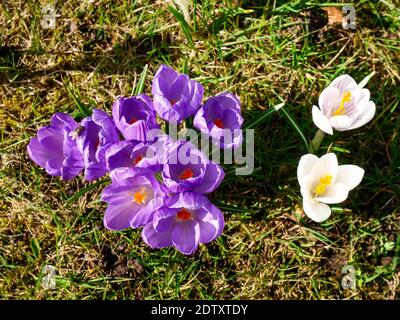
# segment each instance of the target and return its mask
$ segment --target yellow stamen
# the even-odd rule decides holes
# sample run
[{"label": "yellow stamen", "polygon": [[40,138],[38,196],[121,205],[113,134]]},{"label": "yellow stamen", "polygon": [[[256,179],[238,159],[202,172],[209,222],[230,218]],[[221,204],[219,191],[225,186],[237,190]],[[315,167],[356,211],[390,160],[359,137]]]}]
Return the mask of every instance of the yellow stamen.
[{"label": "yellow stamen", "polygon": [[330,175],[326,175],[321,178],[320,179],[320,183],[316,186],[314,190],[315,196],[321,195],[322,194],[326,191],[326,187],[332,184],[332,176]]},{"label": "yellow stamen", "polygon": [[141,204],[143,204],[147,196],[147,194],[144,188],[140,191],[138,191],[132,194],[132,193],[129,194],[133,197],[132,202],[135,202],[140,205]]},{"label": "yellow stamen", "polygon": [[345,109],[344,104],[351,101],[352,93],[348,91],[345,91],[342,97],[342,99],[339,108],[332,114],[335,116],[341,115],[345,114],[346,110]]}]

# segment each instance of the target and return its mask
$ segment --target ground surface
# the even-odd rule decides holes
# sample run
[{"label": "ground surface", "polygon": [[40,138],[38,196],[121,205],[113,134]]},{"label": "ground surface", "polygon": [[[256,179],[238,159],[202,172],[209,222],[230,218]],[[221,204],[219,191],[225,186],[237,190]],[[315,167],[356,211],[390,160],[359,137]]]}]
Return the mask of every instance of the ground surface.
[{"label": "ground surface", "polygon": [[[55,1],[56,21],[54,29],[42,27],[44,1],[14,1],[2,0],[0,7],[0,298],[127,299],[392,299],[399,298],[400,204],[399,96],[400,68],[400,6],[398,1],[356,1],[356,30],[346,30],[339,24],[329,24],[324,7],[332,7],[336,4],[307,1],[197,1],[196,14],[191,11],[193,29],[185,35],[181,24],[168,9],[165,1],[76,1]],[[63,110],[82,118],[76,102],[65,88],[70,87],[79,101],[88,107],[97,107],[109,111],[115,96],[131,94],[145,65],[150,65],[145,90],[149,93],[152,76],[162,62],[182,71],[186,71],[204,85],[207,96],[226,90],[236,93],[242,101],[247,126],[256,128],[256,170],[251,176],[238,178],[228,174],[225,182],[210,198],[224,210],[227,223],[223,235],[216,241],[199,249],[195,255],[187,257],[172,249],[150,250],[141,240],[140,231],[109,232],[101,225],[105,206],[99,199],[102,186],[84,189],[88,184],[79,179],[66,183],[49,176],[28,159],[25,146],[39,127],[47,124],[52,113]],[[287,112],[296,120],[307,140],[317,131],[311,120],[311,106],[317,103],[319,93],[336,76],[347,72],[359,82],[372,71],[377,71],[367,86],[378,110],[373,121],[358,130],[340,133],[325,139],[318,155],[324,154],[329,147],[337,154],[340,163],[354,163],[366,169],[366,177],[347,201],[337,206],[331,218],[323,224],[315,224],[303,215],[296,175],[297,161],[306,151],[303,141],[282,110],[254,123],[262,114],[284,100]],[[41,270],[44,265],[55,266],[57,274],[56,290],[45,290],[40,286]],[[356,290],[343,289],[341,269],[347,263],[355,267],[357,283]]]}]

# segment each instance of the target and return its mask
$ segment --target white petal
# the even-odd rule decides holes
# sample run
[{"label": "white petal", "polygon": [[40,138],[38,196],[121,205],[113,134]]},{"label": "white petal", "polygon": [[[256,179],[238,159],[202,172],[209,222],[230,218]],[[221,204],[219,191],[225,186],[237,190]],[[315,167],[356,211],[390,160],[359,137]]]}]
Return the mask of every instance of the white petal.
[{"label": "white petal", "polygon": [[303,200],[303,209],[306,215],[311,219],[316,222],[320,222],[324,221],[329,218],[331,214],[331,210],[329,206],[323,203],[321,203],[317,201],[311,201]]},{"label": "white petal", "polygon": [[332,177],[332,182],[334,182],[336,178],[338,167],[338,163],[336,155],[333,153],[329,153],[327,154],[326,154],[320,158],[318,160],[312,169],[312,174],[318,179],[327,175],[331,175]]},{"label": "white petal", "polygon": [[348,190],[349,191],[350,191],[360,184],[363,178],[365,172],[364,169],[358,166],[354,165],[342,165],[338,167],[338,171],[335,182],[344,184]]},{"label": "white petal", "polygon": [[357,87],[357,82],[350,76],[346,74],[345,74],[336,78],[329,86],[330,87],[334,87],[338,89],[339,89],[340,93],[342,94],[348,89]]},{"label": "white petal", "polygon": [[302,156],[299,162],[297,170],[297,175],[299,183],[304,180],[303,178],[311,173],[311,170],[318,160],[318,157],[312,154],[307,154]]},{"label": "white petal", "polygon": [[372,101],[367,102],[369,103],[364,103],[356,107],[360,110],[358,115],[358,119],[351,125],[349,129],[355,129],[360,127],[369,122],[374,116],[376,111],[376,107],[374,102]]},{"label": "white petal", "polygon": [[300,187],[301,194],[304,200],[304,201],[309,200],[309,201],[314,200],[314,195],[312,192],[312,188],[315,177],[313,174],[311,174],[303,177],[301,181],[299,181],[300,185],[301,189]]},{"label": "white petal", "polygon": [[352,124],[352,120],[349,116],[343,115],[339,115],[341,116],[334,116],[329,119],[331,125],[335,130],[342,131],[349,130]]},{"label": "white petal", "polygon": [[324,192],[323,196],[317,197],[316,196],[315,200],[325,203],[330,204],[340,203],[346,200],[348,196],[348,190],[345,184],[341,183],[337,183],[335,184],[327,187],[325,192]]},{"label": "white petal", "polygon": [[321,110],[323,114],[327,116],[327,117],[331,115],[333,110],[337,109],[340,103],[340,93],[338,89],[334,87],[328,87],[323,90],[319,97],[319,99],[318,103]]},{"label": "white petal", "polygon": [[333,134],[333,130],[330,124],[329,120],[321,111],[318,107],[314,105],[312,109],[312,116],[314,123],[317,127],[323,131],[328,134]]},{"label": "white petal", "polygon": [[353,98],[356,104],[362,103],[364,102],[368,102],[370,99],[370,92],[368,89],[364,89],[358,89],[353,91],[352,94],[353,94]]}]

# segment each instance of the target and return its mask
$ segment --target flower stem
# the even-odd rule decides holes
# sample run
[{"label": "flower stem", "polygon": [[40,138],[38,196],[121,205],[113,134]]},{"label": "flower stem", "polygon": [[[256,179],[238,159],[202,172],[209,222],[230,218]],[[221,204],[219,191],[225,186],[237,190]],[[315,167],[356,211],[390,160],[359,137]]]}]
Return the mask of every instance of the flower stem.
[{"label": "flower stem", "polygon": [[309,145],[309,152],[314,154],[319,148],[322,141],[325,135],[325,133],[321,130],[319,129],[316,133],[313,139]]}]

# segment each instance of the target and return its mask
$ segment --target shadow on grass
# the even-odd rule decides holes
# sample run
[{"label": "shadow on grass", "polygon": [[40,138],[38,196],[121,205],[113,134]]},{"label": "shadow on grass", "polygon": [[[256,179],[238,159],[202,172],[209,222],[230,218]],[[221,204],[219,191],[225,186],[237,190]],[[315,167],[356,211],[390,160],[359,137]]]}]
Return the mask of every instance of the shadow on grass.
[{"label": "shadow on grass", "polygon": [[[104,50],[95,50],[99,45],[102,46],[108,40],[100,41],[90,40],[85,42],[84,47],[85,51],[81,52],[59,52],[53,51],[47,52],[41,49],[31,50],[22,50],[15,46],[6,46],[0,47],[0,85],[5,84],[13,86],[19,86],[18,82],[29,80],[33,80],[45,76],[57,74],[63,74],[72,71],[95,72],[108,75],[129,73],[135,70],[141,70],[146,63],[151,60],[154,54],[158,56],[170,56],[170,43],[162,40],[160,35],[155,35],[151,37],[145,36],[135,39],[128,35],[128,39],[123,42],[116,44],[110,51]],[[61,61],[54,66],[41,69],[35,69],[35,59],[45,55],[56,55]],[[26,64],[23,60],[30,62],[30,64]]]}]

